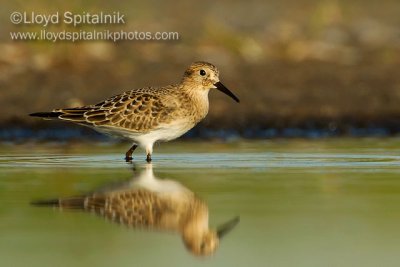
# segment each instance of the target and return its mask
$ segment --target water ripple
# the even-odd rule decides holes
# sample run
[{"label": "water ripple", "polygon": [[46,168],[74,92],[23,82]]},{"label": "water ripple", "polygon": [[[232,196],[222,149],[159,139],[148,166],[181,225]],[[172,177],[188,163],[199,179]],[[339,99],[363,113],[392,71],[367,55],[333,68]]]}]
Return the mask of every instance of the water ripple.
[{"label": "water ripple", "polygon": [[[257,169],[263,168],[338,168],[372,170],[376,168],[399,168],[400,164],[400,156],[380,154],[349,154],[327,153],[274,153],[269,153],[192,153],[170,154],[156,154],[153,158],[153,163],[156,167],[169,168],[249,168]],[[4,155],[0,156],[0,168],[53,168],[57,167],[70,168],[119,168],[127,166],[120,154],[92,155],[65,155],[43,154],[41,155]],[[144,158],[137,157],[135,163],[140,164],[145,164]]]}]

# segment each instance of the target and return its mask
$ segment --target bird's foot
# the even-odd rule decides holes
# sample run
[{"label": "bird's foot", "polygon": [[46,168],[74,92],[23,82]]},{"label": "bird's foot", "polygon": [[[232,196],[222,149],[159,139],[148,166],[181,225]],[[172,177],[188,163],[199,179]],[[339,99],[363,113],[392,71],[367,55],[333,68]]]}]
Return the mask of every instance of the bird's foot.
[{"label": "bird's foot", "polygon": [[133,159],[134,158],[130,156],[126,156],[125,159],[126,162],[131,163]]},{"label": "bird's foot", "polygon": [[149,155],[148,153],[146,159],[147,163],[150,163],[152,160],[150,153]]}]

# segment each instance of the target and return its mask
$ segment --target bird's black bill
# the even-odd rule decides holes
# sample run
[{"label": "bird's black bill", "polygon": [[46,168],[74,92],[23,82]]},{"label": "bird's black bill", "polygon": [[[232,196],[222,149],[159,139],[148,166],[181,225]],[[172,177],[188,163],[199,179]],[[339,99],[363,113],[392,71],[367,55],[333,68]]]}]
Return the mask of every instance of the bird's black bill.
[{"label": "bird's black bill", "polygon": [[239,215],[231,220],[223,224],[217,228],[217,235],[220,239],[226,235],[228,233],[239,223],[240,219]]},{"label": "bird's black bill", "polygon": [[239,103],[240,101],[235,95],[220,82],[218,82],[214,84],[218,90],[224,93],[229,96],[237,102]]}]

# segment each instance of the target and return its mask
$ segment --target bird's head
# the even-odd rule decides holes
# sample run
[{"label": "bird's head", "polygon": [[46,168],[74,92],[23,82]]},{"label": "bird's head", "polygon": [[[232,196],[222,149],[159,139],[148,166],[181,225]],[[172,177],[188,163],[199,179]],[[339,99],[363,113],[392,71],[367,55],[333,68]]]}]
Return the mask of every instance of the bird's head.
[{"label": "bird's head", "polygon": [[239,223],[239,217],[235,217],[229,221],[219,226],[216,231],[208,229],[208,227],[206,231],[192,231],[184,233],[183,240],[187,249],[197,256],[208,256],[213,254],[217,249],[219,245],[220,239],[224,237],[228,233]]},{"label": "bird's head", "polygon": [[219,239],[216,232],[212,230],[203,233],[202,235],[198,236],[193,236],[193,238],[184,238],[184,242],[187,249],[195,255],[198,256],[205,256],[212,255],[217,249],[219,245]]},{"label": "bird's head", "polygon": [[215,66],[210,63],[204,62],[193,62],[187,69],[184,74],[183,79],[183,83],[196,88],[200,88],[206,90],[213,89],[217,89],[222,92],[229,96],[237,102],[240,100],[228,89],[220,82],[219,77],[219,71]]}]

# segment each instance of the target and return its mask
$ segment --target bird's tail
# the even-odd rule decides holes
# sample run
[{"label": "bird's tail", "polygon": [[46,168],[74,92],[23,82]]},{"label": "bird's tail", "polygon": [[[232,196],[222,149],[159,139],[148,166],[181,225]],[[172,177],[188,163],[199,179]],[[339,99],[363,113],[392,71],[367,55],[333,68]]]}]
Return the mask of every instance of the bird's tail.
[{"label": "bird's tail", "polygon": [[73,197],[69,198],[61,199],[39,200],[37,201],[33,201],[29,204],[36,206],[47,207],[52,207],[70,209],[84,209],[85,205],[85,198],[83,197]]},{"label": "bird's tail", "polygon": [[[77,108],[57,109],[50,112],[42,112],[32,113],[28,115],[35,117],[39,117],[50,120],[57,119],[59,119],[73,122],[78,123],[85,123],[86,121],[85,112],[90,111],[90,107],[81,107]],[[92,116],[94,116],[93,113]],[[105,116],[104,114],[103,117]]]},{"label": "bird's tail", "polygon": [[64,113],[57,111],[52,111],[50,112],[38,112],[29,114],[29,116],[35,117],[39,117],[47,119],[55,119],[60,118],[58,117]]}]

